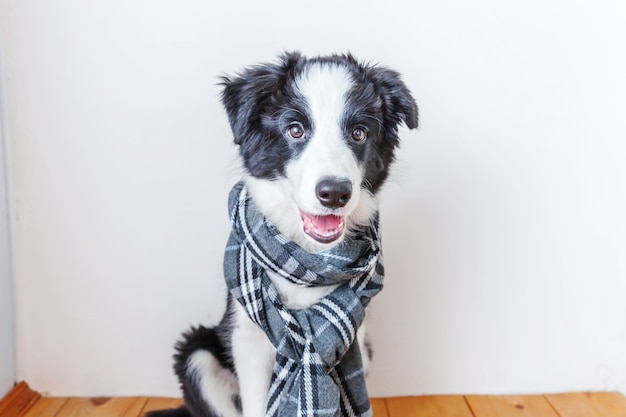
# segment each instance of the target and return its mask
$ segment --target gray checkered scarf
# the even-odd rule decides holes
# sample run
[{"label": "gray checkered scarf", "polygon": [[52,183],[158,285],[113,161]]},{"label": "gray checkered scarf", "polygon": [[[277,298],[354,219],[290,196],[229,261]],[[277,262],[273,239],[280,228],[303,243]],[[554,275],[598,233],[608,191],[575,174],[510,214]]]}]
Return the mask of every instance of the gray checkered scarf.
[{"label": "gray checkered scarf", "polygon": [[[363,417],[372,415],[366,387],[358,343],[353,343],[356,333],[364,318],[364,310],[371,298],[382,289],[384,272],[381,252],[377,218],[368,226],[350,235],[341,244],[330,250],[315,254],[307,252],[293,242],[286,239],[256,208],[242,181],[230,190],[229,205],[232,229],[225,253],[224,266],[226,281],[231,293],[245,309],[250,318],[263,330],[277,351],[269,393],[266,417],[322,416],[343,417]],[[292,282],[306,287],[339,284],[338,288],[310,308],[299,310],[289,310],[283,305],[276,290],[267,275],[269,270]]]}]

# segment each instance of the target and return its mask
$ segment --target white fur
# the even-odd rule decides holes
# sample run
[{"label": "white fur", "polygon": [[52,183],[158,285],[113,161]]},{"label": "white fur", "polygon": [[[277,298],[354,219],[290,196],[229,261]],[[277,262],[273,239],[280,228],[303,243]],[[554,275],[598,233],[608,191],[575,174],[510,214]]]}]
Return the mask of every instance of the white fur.
[{"label": "white fur", "polygon": [[321,286],[305,288],[289,281],[272,272],[267,272],[270,279],[276,288],[284,305],[290,309],[306,309],[314,304],[337,288],[337,285]]},{"label": "white fur", "polygon": [[233,404],[232,399],[239,391],[239,389],[237,377],[220,365],[212,354],[204,350],[198,350],[189,357],[186,371],[190,378],[195,379],[205,402],[212,405],[223,417],[239,417],[240,413],[236,409]]},{"label": "white fur", "polygon": [[371,361],[368,353],[366,344],[367,332],[367,309],[366,312],[366,316],[363,322],[357,331],[356,339],[360,350],[360,354],[364,373],[367,377],[369,370]]},{"label": "white fur", "polygon": [[[270,181],[253,177],[246,178],[249,191],[258,207],[285,236],[301,245],[305,249],[311,252],[318,252],[329,248],[341,242],[345,234],[330,244],[318,243],[304,232],[299,210],[312,214],[332,214],[344,216],[347,231],[356,226],[368,222],[378,206],[376,198],[368,191],[361,188],[363,173],[353,153],[346,142],[340,125],[344,112],[346,95],[353,86],[353,81],[346,69],[339,65],[318,65],[311,66],[296,82],[297,89],[305,98],[315,125],[304,151],[297,159],[286,164],[286,177]],[[324,207],[316,197],[315,187],[320,180],[326,177],[348,179],[352,185],[352,197],[346,206],[335,210]]]},{"label": "white fur", "polygon": [[235,319],[236,325],[232,335],[232,352],[239,381],[241,401],[245,417],[264,417],[268,400],[267,396],[270,386],[272,371],[275,359],[276,351],[263,331],[254,323],[250,320],[242,306],[238,304],[236,308]]},{"label": "white fur", "polygon": [[[300,210],[313,214],[336,214],[344,217],[347,230],[357,225],[366,223],[377,209],[377,199],[368,191],[361,189],[363,173],[353,153],[347,144],[340,126],[344,111],[346,94],[354,83],[346,69],[338,65],[312,65],[296,83],[298,90],[305,98],[315,126],[311,136],[307,138],[308,144],[300,156],[287,164],[285,178],[270,180],[260,179],[250,176],[245,178],[249,192],[258,207],[283,234],[310,252],[317,252],[332,247],[344,239],[346,232],[337,240],[329,244],[319,243],[304,233]],[[275,355],[275,349],[261,329],[251,321],[241,306],[237,304],[235,317],[236,323],[232,336],[233,357],[239,380],[241,398],[245,417],[260,417],[264,415]],[[334,290],[336,286],[306,288],[289,282],[270,272],[270,278],[277,289],[285,306],[291,309],[306,309]],[[344,207],[337,209],[327,209],[317,200],[315,188],[318,182],[327,177],[346,179],[352,183],[352,198]],[[365,335],[365,324],[356,332],[365,371],[369,366],[369,359],[364,345]]]},{"label": "white fur", "polygon": [[[351,213],[358,205],[360,194],[360,187],[363,173],[345,140],[340,121],[344,116],[347,94],[353,86],[353,81],[344,67],[335,65],[315,65],[296,81],[298,91],[305,97],[315,128],[307,139],[308,143],[302,155],[287,165],[286,176],[294,191],[293,198],[303,211],[314,214],[335,214],[344,216]],[[351,182],[353,189],[352,197],[346,206],[335,210],[331,210],[321,205],[316,195],[315,188],[318,182],[325,177],[346,179]]]}]

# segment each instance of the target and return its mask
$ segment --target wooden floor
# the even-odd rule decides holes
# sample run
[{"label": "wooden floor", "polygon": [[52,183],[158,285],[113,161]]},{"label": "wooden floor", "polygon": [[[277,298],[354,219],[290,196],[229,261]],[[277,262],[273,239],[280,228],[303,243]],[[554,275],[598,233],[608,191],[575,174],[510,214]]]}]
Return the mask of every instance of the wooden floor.
[{"label": "wooden floor", "polygon": [[[373,399],[372,404],[375,417],[626,417],[626,397],[618,393],[579,393],[544,395],[518,396],[431,396]],[[146,397],[88,398],[77,397],[65,398],[42,398],[37,394],[30,391],[31,397],[26,386],[20,397],[16,397],[0,406],[0,417],[138,417],[151,410],[175,407],[182,403],[181,399]]]}]

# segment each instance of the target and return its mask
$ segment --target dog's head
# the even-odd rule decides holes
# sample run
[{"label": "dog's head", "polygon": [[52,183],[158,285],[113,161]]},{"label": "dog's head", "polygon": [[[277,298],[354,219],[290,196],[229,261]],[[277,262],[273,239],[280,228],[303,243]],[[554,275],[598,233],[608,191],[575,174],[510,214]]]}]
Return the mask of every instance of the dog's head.
[{"label": "dog's head", "polygon": [[404,123],[410,128],[416,128],[418,123],[418,106],[397,72],[383,67],[362,64],[350,55],[336,55],[308,59],[297,53],[289,53],[280,57],[278,62],[250,67],[235,77],[224,77],[222,98],[246,172],[249,190],[260,210],[287,236],[309,250],[321,250],[342,240],[347,229],[368,222],[377,208],[375,196],[386,179],[399,141],[397,133],[399,124]]}]

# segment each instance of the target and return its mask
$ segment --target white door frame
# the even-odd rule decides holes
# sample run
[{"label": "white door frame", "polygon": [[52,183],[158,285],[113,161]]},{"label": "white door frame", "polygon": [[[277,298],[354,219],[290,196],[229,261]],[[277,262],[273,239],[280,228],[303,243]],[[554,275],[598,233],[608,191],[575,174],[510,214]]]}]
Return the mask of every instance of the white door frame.
[{"label": "white door frame", "polygon": [[5,99],[4,68],[0,41],[0,399],[13,387],[16,379],[15,340],[14,289],[12,256],[11,213],[9,175],[10,177],[7,129],[7,123]]}]

